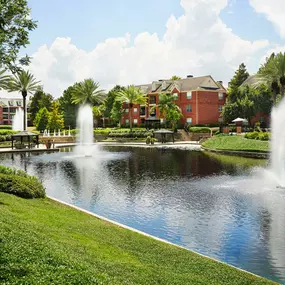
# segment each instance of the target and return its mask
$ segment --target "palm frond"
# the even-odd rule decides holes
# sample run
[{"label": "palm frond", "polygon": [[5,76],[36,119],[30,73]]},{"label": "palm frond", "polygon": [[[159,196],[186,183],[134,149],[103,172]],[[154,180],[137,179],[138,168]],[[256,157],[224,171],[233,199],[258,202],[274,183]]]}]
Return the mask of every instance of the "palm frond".
[{"label": "palm frond", "polygon": [[10,76],[6,74],[6,70],[4,69],[2,70],[0,70],[0,90],[3,89],[7,89],[8,85],[8,83],[10,80]]}]

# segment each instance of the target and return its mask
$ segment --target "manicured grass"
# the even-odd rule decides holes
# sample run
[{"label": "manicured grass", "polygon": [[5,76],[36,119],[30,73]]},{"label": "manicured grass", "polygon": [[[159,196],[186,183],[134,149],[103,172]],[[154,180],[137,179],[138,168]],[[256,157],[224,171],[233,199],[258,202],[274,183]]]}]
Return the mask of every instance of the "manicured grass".
[{"label": "manicured grass", "polygon": [[235,269],[226,265],[216,262],[193,253],[155,240],[119,227],[48,199],[39,199],[27,200],[0,192],[0,284],[7,284],[136,284],[160,284],[164,285],[207,284],[275,284],[275,283]]},{"label": "manicured grass", "polygon": [[202,145],[207,148],[211,149],[222,150],[244,151],[259,152],[269,151],[269,143],[268,141],[264,141],[248,139],[245,138],[241,135],[217,135],[205,141]]}]

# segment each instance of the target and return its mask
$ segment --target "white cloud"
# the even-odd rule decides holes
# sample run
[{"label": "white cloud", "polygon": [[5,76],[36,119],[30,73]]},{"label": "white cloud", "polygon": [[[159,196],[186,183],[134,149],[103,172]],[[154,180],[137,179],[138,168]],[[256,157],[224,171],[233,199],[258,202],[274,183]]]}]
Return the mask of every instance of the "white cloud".
[{"label": "white cloud", "polygon": [[251,66],[255,60],[256,53],[269,45],[268,40],[263,40],[251,42],[236,36],[222,21],[219,16],[220,12],[227,6],[227,0],[180,0],[185,13],[179,18],[172,16],[168,19],[164,36],[161,40],[157,34],[141,33],[133,37],[128,34],[118,38],[110,38],[100,43],[90,52],[79,49],[73,44],[71,38],[56,38],[50,47],[45,45],[40,47],[34,55],[30,68],[37,78],[42,80],[45,90],[57,97],[61,95],[63,90],[75,82],[91,77],[98,81],[102,87],[108,89],[117,84],[144,84],[162,78],[168,78],[175,74],[183,77],[190,73],[196,76],[210,74],[217,80],[222,80],[226,82],[230,79],[238,65],[243,62]]},{"label": "white cloud", "polygon": [[274,24],[280,34],[281,38],[285,38],[285,16],[284,18],[285,12],[285,1],[283,0],[269,0],[271,1],[265,0],[249,0],[249,2],[256,12],[264,14],[267,19]]}]

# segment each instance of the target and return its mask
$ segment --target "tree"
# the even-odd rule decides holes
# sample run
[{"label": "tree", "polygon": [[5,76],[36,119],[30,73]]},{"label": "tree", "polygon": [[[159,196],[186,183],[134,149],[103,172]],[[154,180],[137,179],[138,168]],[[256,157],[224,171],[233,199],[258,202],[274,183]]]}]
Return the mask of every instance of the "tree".
[{"label": "tree", "polygon": [[103,103],[105,95],[103,91],[104,90],[98,90],[99,86],[99,83],[97,83],[92,79],[85,79],[84,81],[79,83],[75,85],[72,91],[73,103],[78,104],[89,104],[92,106],[102,103]]},{"label": "tree", "polygon": [[6,70],[4,69],[2,70],[0,70],[0,90],[2,89],[6,89],[7,87],[8,82],[10,78],[10,76],[6,75]]},{"label": "tree", "polygon": [[[180,107],[176,104],[175,104],[173,95],[168,94],[164,93],[160,93],[159,96],[159,102],[157,106],[159,110],[160,116],[160,118],[166,118],[167,113],[172,110],[175,110],[181,113],[181,111]],[[152,108],[151,112],[153,109],[154,108],[156,108],[156,106],[155,106]]]},{"label": "tree", "polygon": [[240,64],[238,69],[236,70],[235,74],[229,83],[228,93],[227,102],[229,103],[233,103],[237,101],[239,94],[239,88],[244,81],[249,77],[249,73],[247,72],[246,67],[244,63],[243,63],[241,64]]},{"label": "tree", "polygon": [[30,99],[30,118],[32,122],[35,120],[36,115],[40,109],[46,107],[49,112],[51,109],[51,105],[53,101],[54,100],[52,95],[50,94],[45,93],[41,88],[39,88]]},{"label": "tree", "polygon": [[49,116],[50,116],[48,109],[45,107],[43,108],[41,108],[36,115],[34,121],[34,125],[35,125],[37,130],[39,131],[43,131],[47,128],[49,120]]},{"label": "tree", "polygon": [[178,76],[174,75],[169,79],[173,81],[177,80],[181,80],[182,78]]},{"label": "tree", "polygon": [[76,118],[78,110],[78,105],[74,103],[73,102],[73,93],[74,89],[78,84],[79,83],[75,83],[73,86],[69,86],[65,91],[64,89],[63,95],[58,99],[60,112],[63,114],[65,128],[76,128]]},{"label": "tree", "polygon": [[115,100],[112,107],[110,115],[111,119],[116,123],[120,125],[121,118],[123,113],[123,107],[121,102],[116,100]]},{"label": "tree", "polygon": [[166,119],[171,122],[172,129],[175,129],[177,123],[183,115],[182,116],[181,110],[176,108],[173,108],[169,110],[166,115]]},{"label": "tree", "polygon": [[233,120],[241,116],[241,109],[239,104],[237,103],[239,102],[236,102],[232,103],[226,103],[224,106],[222,114],[223,118],[225,123],[231,123],[232,121]]},{"label": "tree", "polygon": [[102,105],[94,106],[92,108],[93,116],[96,128],[97,126],[98,128],[98,117],[102,117],[103,113],[104,115],[105,105],[101,104]]},{"label": "tree", "polygon": [[62,114],[59,111],[59,103],[56,101],[52,102],[51,111],[49,115],[49,119],[48,123],[47,128],[52,131],[65,128],[64,127],[64,122]]},{"label": "tree", "polygon": [[17,91],[21,93],[23,98],[24,118],[24,131],[26,131],[26,98],[28,94],[28,93],[32,93],[36,91],[39,87],[39,85],[40,81],[36,81],[35,77],[28,71],[26,71],[22,70],[22,71],[17,72],[11,77],[10,78],[7,87],[8,91],[11,92]]},{"label": "tree", "polygon": [[[5,66],[11,70],[15,71],[19,71],[16,67],[16,62],[18,58],[18,54],[21,48],[26,46],[29,42],[29,32],[35,29],[37,25],[35,21],[30,18],[30,10],[28,7],[27,0],[1,0],[0,3],[0,66]],[[20,64],[27,65],[29,62],[29,58],[27,55],[19,60]]]},{"label": "tree", "polygon": [[115,87],[108,92],[104,103],[105,107],[104,113],[104,117],[108,117],[107,118],[111,117],[111,113],[113,106],[114,103],[119,92],[125,90],[125,88],[119,85],[116,85]]},{"label": "tree", "polygon": [[281,52],[276,55],[274,53],[266,60],[265,64],[262,65],[257,75],[257,79],[258,79],[255,85],[257,87],[263,84],[265,84],[269,87],[271,87],[273,94],[273,101],[275,106],[276,104],[277,95],[280,93],[282,98],[285,96],[285,52],[283,53]]},{"label": "tree", "polygon": [[133,85],[129,85],[125,90],[122,90],[117,93],[117,97],[116,100],[120,102],[122,104],[124,103],[128,105],[129,111],[130,130],[132,133],[132,115],[133,105],[135,104],[139,104],[143,105],[146,104],[146,99],[147,99],[146,95],[140,92],[140,89]]}]

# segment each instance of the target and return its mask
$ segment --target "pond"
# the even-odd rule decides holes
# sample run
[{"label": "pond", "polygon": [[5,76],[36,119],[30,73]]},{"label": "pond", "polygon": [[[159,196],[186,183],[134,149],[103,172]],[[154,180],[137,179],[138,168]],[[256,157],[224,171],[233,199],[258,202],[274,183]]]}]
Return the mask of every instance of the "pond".
[{"label": "pond", "polygon": [[137,229],[238,267],[281,283],[285,283],[285,190],[276,188],[266,182],[266,160],[249,159],[238,157],[232,157],[187,150],[169,149],[113,147],[98,148],[96,157],[76,157],[73,153],[65,152],[50,154],[2,154],[0,157],[2,164],[24,169],[30,174],[38,176],[46,188],[48,195],[78,206]]}]

